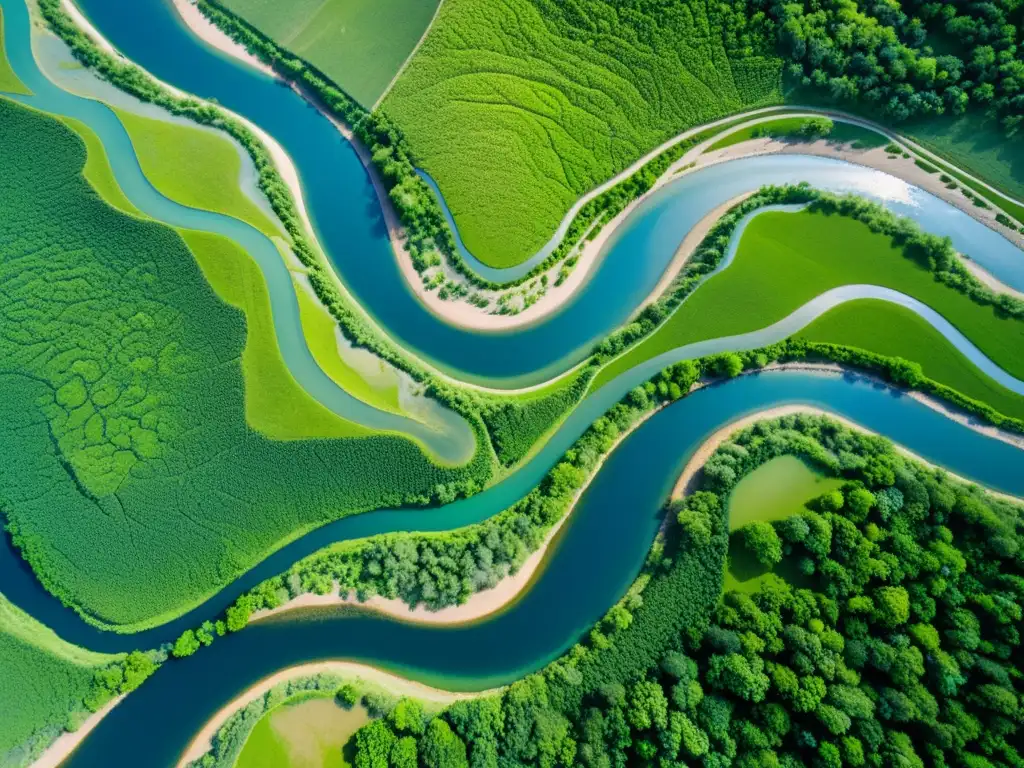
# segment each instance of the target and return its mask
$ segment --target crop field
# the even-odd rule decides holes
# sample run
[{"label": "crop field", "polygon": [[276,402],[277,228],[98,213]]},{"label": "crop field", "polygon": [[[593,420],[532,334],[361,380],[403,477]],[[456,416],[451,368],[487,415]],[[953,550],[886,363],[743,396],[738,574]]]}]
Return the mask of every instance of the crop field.
[{"label": "crop field", "polygon": [[90,691],[95,670],[106,665],[117,657],[91,652],[67,643],[9,602],[0,593],[0,667],[3,671],[0,684],[0,765],[19,765],[34,736],[44,744],[69,725],[69,713],[85,713],[84,700]]},{"label": "crop field", "polygon": [[946,118],[917,122],[901,128],[908,136],[930,150],[984,180],[1001,191],[1019,200],[1024,200],[1024,146],[1020,140],[1007,140],[1001,130],[982,117],[971,113],[957,118]]},{"label": "crop field", "polygon": [[433,465],[409,440],[388,436],[338,440],[270,440],[247,425],[243,373],[246,326],[242,313],[218,299],[178,233],[157,223],[129,217],[107,205],[81,175],[87,147],[71,130],[57,121],[0,99],[0,209],[0,278],[5,286],[0,354],[4,397],[0,402],[0,452],[15,459],[0,466],[1,505],[17,545],[47,587],[94,621],[123,627],[151,625],[201,601],[284,540],[323,522],[362,510],[427,499],[437,486],[483,473],[482,458],[464,468],[448,469]]},{"label": "crop field", "polygon": [[376,103],[420,39],[434,15],[439,0],[295,0],[285,3],[274,0],[219,0],[224,7],[238,15],[282,46],[305,59],[323,72],[365,107],[370,108]]},{"label": "crop field", "polygon": [[769,210],[754,217],[743,233],[734,262],[699,288],[653,335],[606,366],[594,381],[594,389],[644,360],[681,345],[704,339],[750,332],[773,324],[826,290],[843,285],[865,283],[888,287],[916,298],[942,314],[992,360],[1017,378],[1024,378],[1024,322],[1001,316],[993,308],[977,305],[967,296],[935,280],[926,269],[905,256],[889,237],[872,232],[866,224],[848,217],[809,212],[789,213]]},{"label": "crop field", "polygon": [[282,236],[281,230],[261,208],[243,192],[239,184],[242,162],[240,151],[223,134],[210,130],[142,116],[116,108],[118,117],[127,130],[143,171],[152,184],[167,197],[188,206],[229,215],[249,223],[269,237]]},{"label": "crop field", "polygon": [[900,357],[920,363],[924,374],[973,398],[991,405],[1002,414],[1024,419],[1024,398],[996,383],[962,355],[933,327],[911,310],[882,301],[866,299],[849,302],[834,308],[803,329],[796,337],[813,341],[834,343],[860,348],[883,355]]},{"label": "crop field", "polygon": [[405,133],[418,164],[438,182],[468,248],[479,259],[496,267],[520,263],[546,242],[575,199],[622,170],[647,151],[686,128],[750,107],[782,102],[781,61],[742,45],[741,36],[723,31],[741,29],[745,20],[725,22],[731,7],[694,0],[654,11],[632,2],[614,5],[596,0],[567,6],[547,0],[446,0],[424,42],[381,106]]}]

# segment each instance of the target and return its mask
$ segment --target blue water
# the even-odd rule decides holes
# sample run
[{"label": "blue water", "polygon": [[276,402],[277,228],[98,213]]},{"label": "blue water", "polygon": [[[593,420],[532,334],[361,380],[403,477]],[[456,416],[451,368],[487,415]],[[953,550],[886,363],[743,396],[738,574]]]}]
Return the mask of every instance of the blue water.
[{"label": "blue water", "polygon": [[50,82],[40,71],[33,57],[30,44],[28,12],[23,0],[2,0],[6,52],[13,69],[34,95],[13,97],[19,102],[51,113],[78,119],[91,127],[103,141],[117,182],[131,201],[145,214],[173,226],[220,233],[236,241],[257,261],[266,278],[279,345],[284,359],[294,376],[304,388],[326,406],[343,417],[372,428],[413,436],[441,459],[453,463],[469,460],[476,445],[471,431],[461,416],[438,406],[432,411],[438,428],[431,428],[411,418],[379,410],[351,396],[322,371],[309,350],[302,332],[296,295],[287,267],[272,241],[250,225],[230,217],[181,205],[163,196],[147,180],[140,167],[128,134],[114,113],[104,104],[68,93]]},{"label": "blue water", "polygon": [[[212,712],[255,681],[287,665],[326,658],[350,658],[393,669],[420,680],[472,690],[507,682],[538,668],[565,651],[624,592],[642,563],[660,520],[659,512],[681,467],[709,434],[744,414],[787,403],[818,405],[884,434],[922,456],[989,487],[1024,495],[1021,452],[950,420],[904,395],[855,376],[840,378],[789,372],[749,376],[701,390],[657,414],[613,452],[575,511],[535,588],[494,620],[453,628],[421,628],[339,608],[257,625],[222,640],[185,662],[168,664],[113,711],[66,764],[76,766],[171,765]],[[297,160],[319,233],[338,271],[390,332],[402,340],[411,332],[456,371],[463,354],[483,377],[539,378],[573,360],[581,348],[619,323],[651,289],[685,232],[718,203],[763,183],[804,180],[834,189],[852,188],[878,196],[899,211],[949,227],[960,226],[946,208],[933,207],[924,194],[852,166],[811,158],[765,158],[722,165],[680,180],[647,200],[615,240],[586,291],[562,313],[539,326],[513,334],[475,335],[449,328],[430,316],[407,292],[388,249],[376,201],[358,160],[334,129],[287,90],[191,41],[161,0],[83,0],[95,23],[130,56],[181,88],[212,97],[254,119],[283,142]],[[67,640],[99,651],[152,647],[217,614],[241,592],[304,556],[333,542],[393,530],[443,530],[487,519],[528,493],[589,424],[630,389],[672,361],[721,348],[755,346],[785,329],[773,328],[739,339],[710,341],[675,350],[627,372],[586,399],[531,461],[503,482],[476,496],[436,510],[386,510],[345,519],[316,530],[279,551],[184,618],[147,632],[120,636],[94,630],[44,591],[13,550],[0,548],[0,584],[5,595]],[[97,128],[115,165],[115,174],[133,202],[159,218],[189,227],[227,231],[248,248],[263,248],[258,232],[233,220],[173,205],[150,188],[140,172],[122,126],[104,106],[62,93],[37,75],[24,45],[7,46],[15,66],[47,110],[73,115]],[[27,15],[20,0],[2,0],[8,41],[27,34]],[[1014,256],[1006,252],[1005,273],[998,272],[995,246],[984,246],[988,265],[1003,281],[1024,283]],[[969,219],[962,232],[938,229],[983,245],[982,226]],[[436,339],[424,318],[453,335]],[[282,347],[306,348],[300,337],[282,339]],[[257,116],[246,113],[245,106],[270,110]],[[563,326],[569,316],[587,328]],[[268,261],[268,282],[279,280]],[[981,264],[983,254],[964,247]]]},{"label": "blue water", "polygon": [[767,183],[788,183],[806,180],[827,190],[867,192],[922,223],[930,231],[953,236],[957,245],[1007,283],[1024,289],[1024,255],[1008,241],[949,205],[890,176],[839,161],[797,156],[753,158],[715,167],[678,179],[640,206],[625,229],[606,249],[599,268],[576,300],[532,327],[508,332],[475,333],[450,326],[428,311],[412,294],[399,271],[372,186],[355,153],[327,120],[295,93],[270,78],[227,57],[194,37],[178,18],[168,0],[78,0],[91,21],[122,52],[160,78],[188,92],[216,100],[267,130],[290,153],[298,169],[311,219],[336,271],[364,308],[401,344],[444,370],[461,378],[497,386],[524,386],[546,380],[584,358],[594,344],[627,319],[657,283],[687,230],[722,202]]}]

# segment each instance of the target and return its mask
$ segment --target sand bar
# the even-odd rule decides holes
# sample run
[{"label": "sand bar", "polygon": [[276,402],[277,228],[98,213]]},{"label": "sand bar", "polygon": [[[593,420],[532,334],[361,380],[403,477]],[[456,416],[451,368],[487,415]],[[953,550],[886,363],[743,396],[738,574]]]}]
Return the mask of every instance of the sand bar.
[{"label": "sand bar", "polygon": [[189,763],[202,757],[212,747],[211,740],[221,727],[233,714],[277,685],[296,678],[309,677],[319,674],[332,674],[381,687],[396,696],[410,696],[429,702],[444,705],[461,699],[472,698],[493,693],[500,689],[477,692],[451,692],[436,688],[392,674],[369,665],[343,661],[320,661],[289,667],[259,681],[218,711],[195,737],[177,763],[178,768],[183,768]]},{"label": "sand bar", "polygon": [[48,747],[40,757],[30,764],[29,768],[57,768],[79,745],[112,709],[124,699],[127,693],[113,699],[86,719],[75,732],[64,732]]}]

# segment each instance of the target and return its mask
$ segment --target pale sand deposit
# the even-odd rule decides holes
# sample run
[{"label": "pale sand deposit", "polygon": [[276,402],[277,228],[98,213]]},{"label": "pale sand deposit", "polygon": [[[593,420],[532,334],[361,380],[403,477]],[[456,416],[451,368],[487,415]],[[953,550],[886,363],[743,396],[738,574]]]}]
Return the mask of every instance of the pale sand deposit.
[{"label": "pale sand deposit", "polygon": [[565,513],[547,533],[538,546],[512,575],[507,576],[494,587],[473,594],[465,603],[432,611],[422,605],[411,608],[401,599],[375,596],[361,602],[354,599],[340,597],[337,587],[328,594],[321,595],[305,593],[275,608],[258,611],[252,614],[250,622],[264,620],[296,609],[345,605],[367,610],[409,623],[443,625],[454,625],[480,620],[507,608],[528,590],[549,555],[553,555],[551,544],[573,513],[576,505],[613,451],[629,435],[668,404],[664,402],[646,414],[629,429],[617,436],[612,445],[598,462],[584,484],[575,493]]},{"label": "pale sand deposit", "polygon": [[[504,331],[532,324],[557,311],[586,283],[601,255],[601,251],[633,210],[653,193],[677,177],[678,170],[694,162],[693,170],[729,159],[772,153],[803,153],[837,158],[886,172],[933,193],[1024,247],[1024,237],[995,222],[995,211],[977,208],[956,191],[947,190],[935,174],[929,174],[908,159],[889,160],[883,149],[863,151],[831,145],[824,141],[796,145],[769,139],[755,139],[706,155],[703,150],[722,137],[752,124],[779,118],[780,106],[749,111],[750,121],[712,138],[686,152],[649,190],[603,227],[593,240],[582,243],[576,267],[560,287],[554,285],[560,265],[548,270],[549,286],[543,297],[521,312],[513,315],[492,314],[465,301],[449,301],[426,289],[405,245],[405,234],[384,185],[366,147],[354,137],[349,127],[321,106],[312,94],[292,82],[291,87],[330,121],[352,145],[368,174],[378,198],[393,251],[404,278],[418,300],[435,315],[453,325],[477,331]],[[203,40],[231,56],[265,71],[267,66],[207,20],[189,0],[173,0],[183,21]],[[698,133],[736,119],[732,116],[686,130],[650,151],[621,172],[581,197],[564,216],[560,228],[570,221],[585,204],[630,175],[666,149]],[[283,148],[266,133],[249,123],[265,143],[297,203],[305,228],[312,235],[297,169]],[[686,261],[678,254],[646,302],[656,299]],[[844,116],[827,111],[808,110],[806,116],[828,114],[840,118]],[[114,50],[93,28],[87,27],[110,51]],[[447,278],[460,279],[449,267],[443,270]],[[699,226],[708,228],[714,223],[703,220]],[[88,22],[75,10],[76,21]],[[916,145],[894,136],[916,150]],[[853,118],[854,124],[866,124]],[[976,273],[984,270],[974,265]],[[787,117],[801,114],[785,113]]]},{"label": "pale sand deposit", "polygon": [[64,732],[48,747],[40,757],[30,764],[29,768],[56,768],[68,757],[111,710],[125,698],[126,693],[113,699],[86,719],[75,732]]},{"label": "pale sand deposit", "polygon": [[224,723],[236,712],[277,685],[292,679],[328,673],[381,687],[396,696],[410,696],[427,702],[445,705],[455,701],[494,693],[498,689],[471,693],[445,691],[392,674],[369,665],[342,661],[323,661],[289,667],[259,681],[218,711],[195,737],[177,763],[178,768],[183,768],[189,763],[202,757],[211,747],[211,740]]},{"label": "pale sand deposit", "polygon": [[201,13],[193,0],[173,0],[173,4],[181,19],[192,32],[206,43],[231,57],[244,63],[276,79],[280,79],[279,75],[271,67],[248,51],[244,45],[235,41],[209,20]]}]

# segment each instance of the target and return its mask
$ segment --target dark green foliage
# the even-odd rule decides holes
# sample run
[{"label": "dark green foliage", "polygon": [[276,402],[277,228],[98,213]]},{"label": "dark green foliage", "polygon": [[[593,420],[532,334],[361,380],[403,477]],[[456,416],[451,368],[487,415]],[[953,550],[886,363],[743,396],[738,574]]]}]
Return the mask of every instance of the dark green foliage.
[{"label": "dark green foliage", "polygon": [[481,416],[491,436],[494,449],[502,466],[510,467],[519,462],[548,430],[552,429],[559,421],[581,399],[593,376],[594,368],[588,367],[573,376],[567,385],[559,385],[555,391],[537,396],[510,397],[481,409]]},{"label": "dark green foliage", "polygon": [[[861,103],[894,122],[913,117],[963,113],[972,105],[999,117],[1007,134],[1013,136],[1024,119],[1024,59],[1019,49],[1020,4],[1012,0],[983,3],[946,3],[916,0],[899,3],[847,3],[842,1],[781,3],[770,0],[751,0],[748,13],[756,13],[765,34],[777,40],[779,53],[790,63],[790,71],[806,85],[825,91],[837,103]],[[953,40],[955,52],[938,55],[932,50],[933,35],[944,39],[943,49]]]},{"label": "dark green foliage", "polygon": [[0,447],[7,460],[0,469],[1,505],[11,537],[45,585],[92,621],[110,625],[145,623],[191,606],[230,581],[284,540],[328,520],[368,509],[432,500],[441,486],[449,495],[476,488],[490,466],[486,450],[465,468],[445,469],[430,462],[411,441],[391,436],[347,440],[271,441],[246,425],[241,357],[246,331],[243,315],[218,300],[180,236],[169,227],[124,215],[104,203],[80,175],[87,154],[79,137],[57,121],[4,100],[0,105],[0,261],[5,287]]},{"label": "dark green foliage", "polygon": [[[754,424],[720,447],[707,465],[732,469],[706,473],[706,488],[671,507],[683,523],[668,532],[669,565],[659,557],[610,616],[623,611],[631,617],[606,633],[608,618],[579,646],[541,672],[509,687],[500,697],[449,708],[427,726],[469,737],[471,765],[625,766],[629,765],[776,766],[1017,766],[1023,690],[1019,665],[1024,593],[1024,522],[1020,509],[900,456],[885,439],[853,431],[824,417],[797,415]],[[794,454],[847,481],[842,491],[824,495],[798,516],[776,525],[784,540],[782,562],[810,560],[817,575],[807,586],[767,574],[754,593],[720,592],[725,553],[724,498],[744,475],[782,454]],[[691,558],[700,567],[680,580],[679,564]]]},{"label": "dark green foliage", "polygon": [[[471,422],[479,448],[486,444],[485,430],[477,415],[478,397],[434,378],[427,370],[412,362],[378,332],[337,288],[326,265],[308,241],[291,193],[279,174],[267,149],[249,128],[212,105],[171,94],[137,67],[100,49],[76,25],[60,6],[59,0],[39,0],[40,10],[53,31],[67,43],[76,58],[116,86],[144,101],[156,104],[179,116],[226,131],[246,149],[257,169],[260,188],[290,236],[292,250],[305,267],[309,281],[320,302],[331,312],[345,336],[355,345],[365,347],[426,385],[426,392],[463,415]],[[321,98],[343,119],[353,124],[359,139],[374,147],[372,136],[391,137],[392,129],[375,117],[366,114],[367,123],[355,119],[364,114],[354,102],[335,88],[327,86],[321,77],[297,60],[267,53],[266,46],[249,37],[259,34],[235,18],[203,1],[201,9],[219,19],[223,17],[231,33],[292,75],[303,72],[302,82]],[[492,469],[487,451],[478,450],[468,475],[472,478],[454,483],[459,493],[472,493],[486,480]],[[435,216],[443,223],[443,217],[438,209]]]}]

